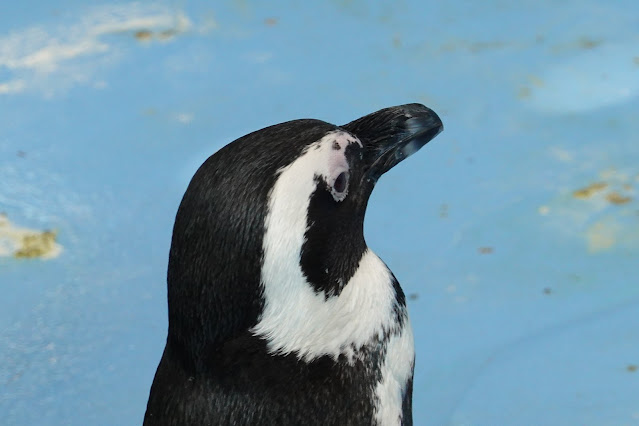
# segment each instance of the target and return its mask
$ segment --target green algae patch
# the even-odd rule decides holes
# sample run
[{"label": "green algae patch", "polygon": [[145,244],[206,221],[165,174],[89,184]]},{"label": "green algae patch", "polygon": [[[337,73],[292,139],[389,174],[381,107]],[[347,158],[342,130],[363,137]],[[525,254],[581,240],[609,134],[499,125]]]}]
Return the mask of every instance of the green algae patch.
[{"label": "green algae patch", "polygon": [[28,258],[34,258],[49,259],[57,257],[62,251],[62,246],[56,240],[57,236],[57,232],[53,230],[38,230],[15,226],[8,218],[6,214],[0,214],[0,257],[11,257],[23,259]]}]

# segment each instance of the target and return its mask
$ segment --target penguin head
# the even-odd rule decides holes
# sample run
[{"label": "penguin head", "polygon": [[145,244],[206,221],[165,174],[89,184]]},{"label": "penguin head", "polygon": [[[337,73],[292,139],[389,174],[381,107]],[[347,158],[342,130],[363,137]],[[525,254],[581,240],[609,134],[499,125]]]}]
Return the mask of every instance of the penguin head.
[{"label": "penguin head", "polygon": [[442,130],[441,120],[433,111],[421,105],[413,104],[383,109],[342,126],[328,129],[319,140],[305,140],[302,152],[289,163],[278,169],[276,181],[269,198],[269,215],[266,221],[267,236],[273,239],[264,247],[278,253],[272,260],[279,263],[284,256],[296,256],[299,247],[299,264],[306,280],[317,292],[324,292],[326,296],[339,294],[355,271],[366,248],[363,232],[364,219],[369,198],[378,179],[386,172],[422,147]]},{"label": "penguin head", "polygon": [[355,272],[366,249],[363,226],[368,200],[377,180],[386,172],[422,147],[443,129],[442,122],[432,110],[418,103],[383,109],[342,126],[338,126],[316,120],[296,120],[265,128],[247,135],[229,144],[207,159],[194,176],[184,196],[176,217],[169,260],[168,281],[169,311],[169,336],[184,345],[213,344],[255,326],[264,305],[263,286],[283,281],[282,292],[293,286],[306,286],[327,298],[338,296]]}]

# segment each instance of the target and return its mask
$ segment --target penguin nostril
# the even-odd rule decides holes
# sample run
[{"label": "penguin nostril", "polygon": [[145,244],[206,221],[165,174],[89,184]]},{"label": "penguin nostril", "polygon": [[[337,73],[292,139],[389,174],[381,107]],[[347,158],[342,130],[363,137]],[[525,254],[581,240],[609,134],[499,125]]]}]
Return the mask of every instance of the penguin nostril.
[{"label": "penguin nostril", "polygon": [[333,186],[335,191],[338,193],[341,193],[345,191],[347,182],[348,176],[346,172],[341,172],[338,176]]}]

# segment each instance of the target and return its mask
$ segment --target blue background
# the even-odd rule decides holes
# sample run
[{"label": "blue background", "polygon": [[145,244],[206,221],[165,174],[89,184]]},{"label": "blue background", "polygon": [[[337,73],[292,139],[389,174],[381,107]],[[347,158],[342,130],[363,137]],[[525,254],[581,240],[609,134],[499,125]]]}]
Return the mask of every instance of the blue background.
[{"label": "blue background", "polygon": [[[416,342],[414,416],[416,425],[639,425],[639,3],[633,1],[385,1],[157,2],[89,4],[80,0],[50,1],[3,2],[0,8],[0,209],[17,226],[56,230],[64,252],[54,260],[0,258],[0,423],[7,425],[140,425],[152,379],[166,335],[165,271],[174,214],[191,175],[207,156],[244,133],[279,122],[308,116],[340,124],[387,106],[412,102],[424,103],[440,113],[446,128],[440,136],[381,180],[368,207],[366,240],[393,270],[407,293]],[[585,197],[576,196],[575,191],[597,182],[607,185]]]}]

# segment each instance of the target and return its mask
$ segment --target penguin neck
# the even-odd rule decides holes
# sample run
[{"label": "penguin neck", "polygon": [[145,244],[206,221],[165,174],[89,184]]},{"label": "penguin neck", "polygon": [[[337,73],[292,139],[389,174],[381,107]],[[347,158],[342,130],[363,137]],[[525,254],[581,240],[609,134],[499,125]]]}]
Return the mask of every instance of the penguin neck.
[{"label": "penguin neck", "polygon": [[[388,268],[366,245],[363,235],[364,205],[336,204],[329,193],[315,182],[296,181],[295,172],[282,171],[269,197],[263,242],[261,278],[263,306],[257,325],[250,330],[253,334],[266,340],[269,352],[277,354],[293,353],[299,358],[308,362],[327,355],[336,359],[343,356],[352,361],[362,347],[379,344],[379,339],[399,327],[398,314],[404,307],[398,300],[397,282]],[[343,203],[356,203],[357,199],[348,197]],[[290,196],[291,188],[295,188],[298,196]],[[298,195],[306,191],[306,196]]]},{"label": "penguin neck", "polygon": [[262,283],[269,279],[285,282],[292,281],[303,282],[311,286],[316,293],[322,293],[326,298],[339,295],[348,281],[352,278],[367,248],[363,233],[363,226],[367,198],[363,203],[359,197],[347,197],[344,201],[336,202],[323,182],[318,179],[299,179],[300,172],[295,169],[298,164],[294,164],[281,172],[268,198],[268,207],[264,225]]}]

